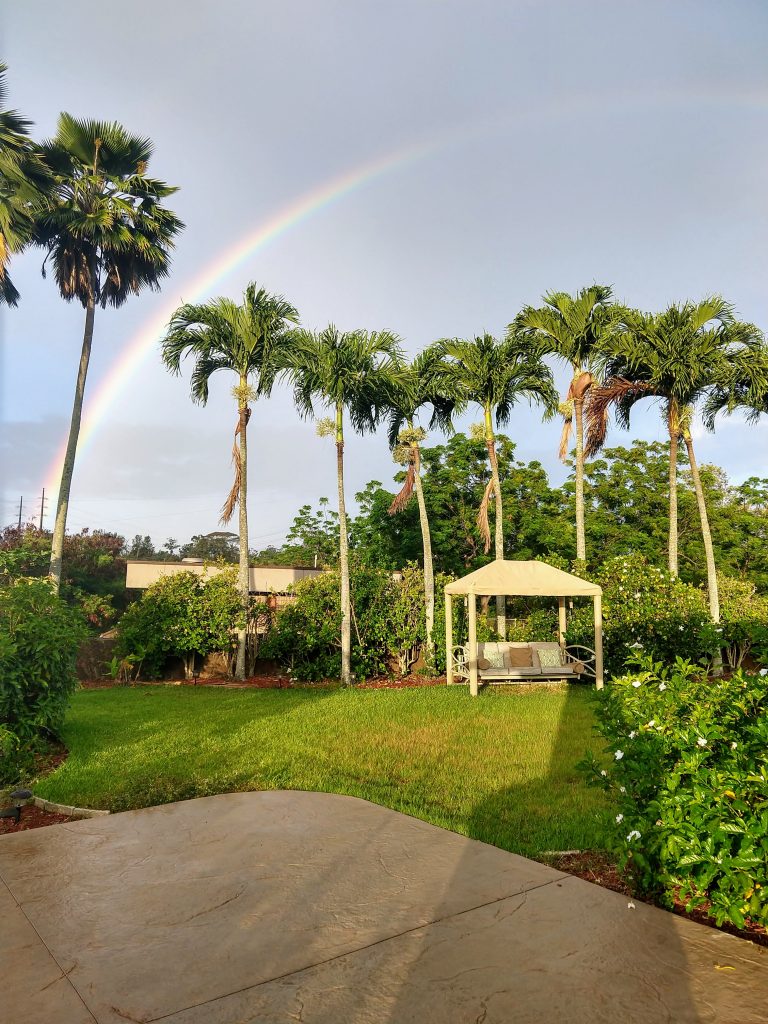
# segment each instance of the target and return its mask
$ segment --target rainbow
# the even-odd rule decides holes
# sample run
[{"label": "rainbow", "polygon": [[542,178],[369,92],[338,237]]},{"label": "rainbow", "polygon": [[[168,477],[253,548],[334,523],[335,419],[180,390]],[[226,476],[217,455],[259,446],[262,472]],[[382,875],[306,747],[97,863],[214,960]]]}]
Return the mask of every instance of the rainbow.
[{"label": "rainbow", "polygon": [[[402,148],[349,170],[300,195],[225,251],[185,286],[186,302],[198,302],[208,297],[214,288],[243,263],[268,244],[305,220],[364,185],[387,173],[430,155],[441,143],[433,141]],[[106,417],[118,394],[123,390],[165,333],[169,320],[179,303],[175,300],[162,306],[128,342],[99,385],[95,395],[85,404],[77,449],[79,456],[94,437],[101,422]],[[51,495],[58,491],[66,446],[66,437],[45,473],[44,489]]]},{"label": "rainbow", "polygon": [[[563,118],[583,114],[586,108],[599,102],[602,111],[636,109],[690,105],[739,106],[764,112],[768,106],[768,89],[735,92],[680,91],[676,95],[665,92],[636,94],[616,93],[609,99],[589,94],[574,94],[565,102],[559,99],[500,117],[493,116],[414,145],[403,147],[353,168],[298,196],[269,219],[250,231],[231,248],[226,250],[185,286],[186,302],[203,301],[232,272],[258,251],[303,221],[366,184],[388,173],[429,156],[451,144],[485,136],[503,126],[553,117]],[[130,339],[85,407],[78,444],[78,454],[90,443],[114,401],[159,342],[178,303],[175,299],[166,304]],[[45,489],[51,495],[58,490],[66,445],[65,439],[45,474]]]}]

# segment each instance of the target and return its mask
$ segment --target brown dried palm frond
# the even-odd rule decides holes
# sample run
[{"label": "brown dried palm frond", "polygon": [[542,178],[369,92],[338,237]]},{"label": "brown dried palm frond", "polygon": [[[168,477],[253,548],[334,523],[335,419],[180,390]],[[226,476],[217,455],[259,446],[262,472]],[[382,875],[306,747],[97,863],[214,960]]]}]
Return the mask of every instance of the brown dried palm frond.
[{"label": "brown dried palm frond", "polygon": [[494,484],[493,479],[491,476],[485,489],[484,495],[477,516],[477,523],[484,546],[484,552],[487,553],[490,549],[491,543],[491,539],[489,519],[489,504],[490,498],[494,491]]},{"label": "brown dried palm frond", "polygon": [[400,491],[393,500],[388,510],[390,516],[402,511],[407,505],[413,493],[415,484],[416,470],[415,462],[411,460],[408,465],[405,480]]},{"label": "brown dried palm frond", "polygon": [[247,425],[252,411],[247,406],[241,413],[234,435],[234,440],[232,450],[232,461],[235,471],[233,485],[222,508],[220,521],[224,526],[230,522],[239,499],[242,477],[242,468],[238,440],[238,436]]},{"label": "brown dried palm frond", "polygon": [[594,383],[594,379],[591,373],[584,371],[571,380],[565,402],[560,403],[558,410],[564,419],[558,454],[559,459],[564,462],[567,460],[573,426],[574,412],[574,402],[584,400],[587,393]]},{"label": "brown dried palm frond", "polygon": [[641,381],[632,381],[622,377],[616,377],[608,380],[605,384],[590,388],[585,407],[587,422],[587,433],[585,447],[585,456],[590,457],[596,454],[604,444],[607,431],[609,416],[611,408],[619,408],[623,405],[631,404],[634,400],[653,393],[651,384]]}]

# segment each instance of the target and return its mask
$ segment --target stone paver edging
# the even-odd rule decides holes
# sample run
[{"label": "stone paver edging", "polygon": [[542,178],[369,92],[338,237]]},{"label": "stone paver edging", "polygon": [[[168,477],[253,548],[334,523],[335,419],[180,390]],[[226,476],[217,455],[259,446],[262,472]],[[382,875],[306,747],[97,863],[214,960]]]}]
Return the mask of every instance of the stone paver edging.
[{"label": "stone paver edging", "polygon": [[31,800],[32,804],[40,809],[48,812],[66,815],[75,819],[81,819],[94,818],[108,815],[112,812],[108,810],[85,808],[65,805],[49,801],[40,797],[33,796]]}]

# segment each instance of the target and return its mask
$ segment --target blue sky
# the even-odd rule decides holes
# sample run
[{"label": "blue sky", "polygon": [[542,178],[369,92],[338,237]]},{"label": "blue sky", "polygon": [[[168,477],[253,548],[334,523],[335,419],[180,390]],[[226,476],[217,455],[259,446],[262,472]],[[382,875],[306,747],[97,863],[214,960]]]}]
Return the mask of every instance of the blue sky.
[{"label": "blue sky", "polygon": [[[307,326],[386,327],[400,333],[410,353],[438,337],[501,331],[520,308],[551,288],[572,290],[595,281],[612,284],[619,298],[648,310],[718,291],[765,330],[768,122],[768,8],[763,2],[555,2],[312,0],[132,3],[130,17],[108,4],[75,0],[64,8],[31,1],[3,8],[2,32],[12,104],[34,120],[39,137],[52,135],[59,111],[119,121],[156,143],[151,172],[180,187],[172,205],[187,224],[162,294],[133,298],[119,311],[98,312],[88,390],[91,397],[144,323],[168,303],[190,298],[190,282],[244,236],[307,191],[370,160],[427,142],[427,155],[399,166],[303,220],[254,254],[218,285],[217,292],[237,296],[251,279],[291,299]],[[216,529],[219,509],[231,482],[229,455],[234,418],[228,380],[219,380],[205,409],[191,405],[186,382],[167,375],[155,350],[126,381],[78,459],[69,524],[151,534],[157,542]],[[47,470],[66,433],[82,330],[83,310],[59,300],[52,281],[40,279],[41,254],[30,251],[13,266],[23,303],[2,318],[2,514],[11,522],[21,494],[34,511]],[[279,541],[298,506],[335,492],[333,449],[293,409],[289,393],[278,391],[252,417],[251,541],[256,547]],[[735,419],[698,439],[700,461],[717,461],[734,479],[767,474],[768,426],[748,428]],[[522,459],[541,459],[557,482],[565,472],[556,459],[559,429],[523,406],[508,427]],[[393,468],[382,433],[348,443],[349,495],[373,478],[390,481]],[[612,442],[663,438],[658,414],[652,408],[637,418],[630,436],[615,429]]]}]

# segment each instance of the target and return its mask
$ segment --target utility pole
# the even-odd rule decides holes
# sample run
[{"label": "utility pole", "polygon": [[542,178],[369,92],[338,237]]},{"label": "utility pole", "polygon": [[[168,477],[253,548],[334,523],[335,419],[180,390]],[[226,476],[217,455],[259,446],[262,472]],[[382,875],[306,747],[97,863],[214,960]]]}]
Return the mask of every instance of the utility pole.
[{"label": "utility pole", "polygon": [[18,519],[18,529],[21,533],[22,519],[23,497],[24,496],[20,496],[19,512]]},{"label": "utility pole", "polygon": [[41,498],[40,515],[40,519],[39,532],[42,532],[43,526],[46,499],[45,496],[45,489],[43,486]]}]

